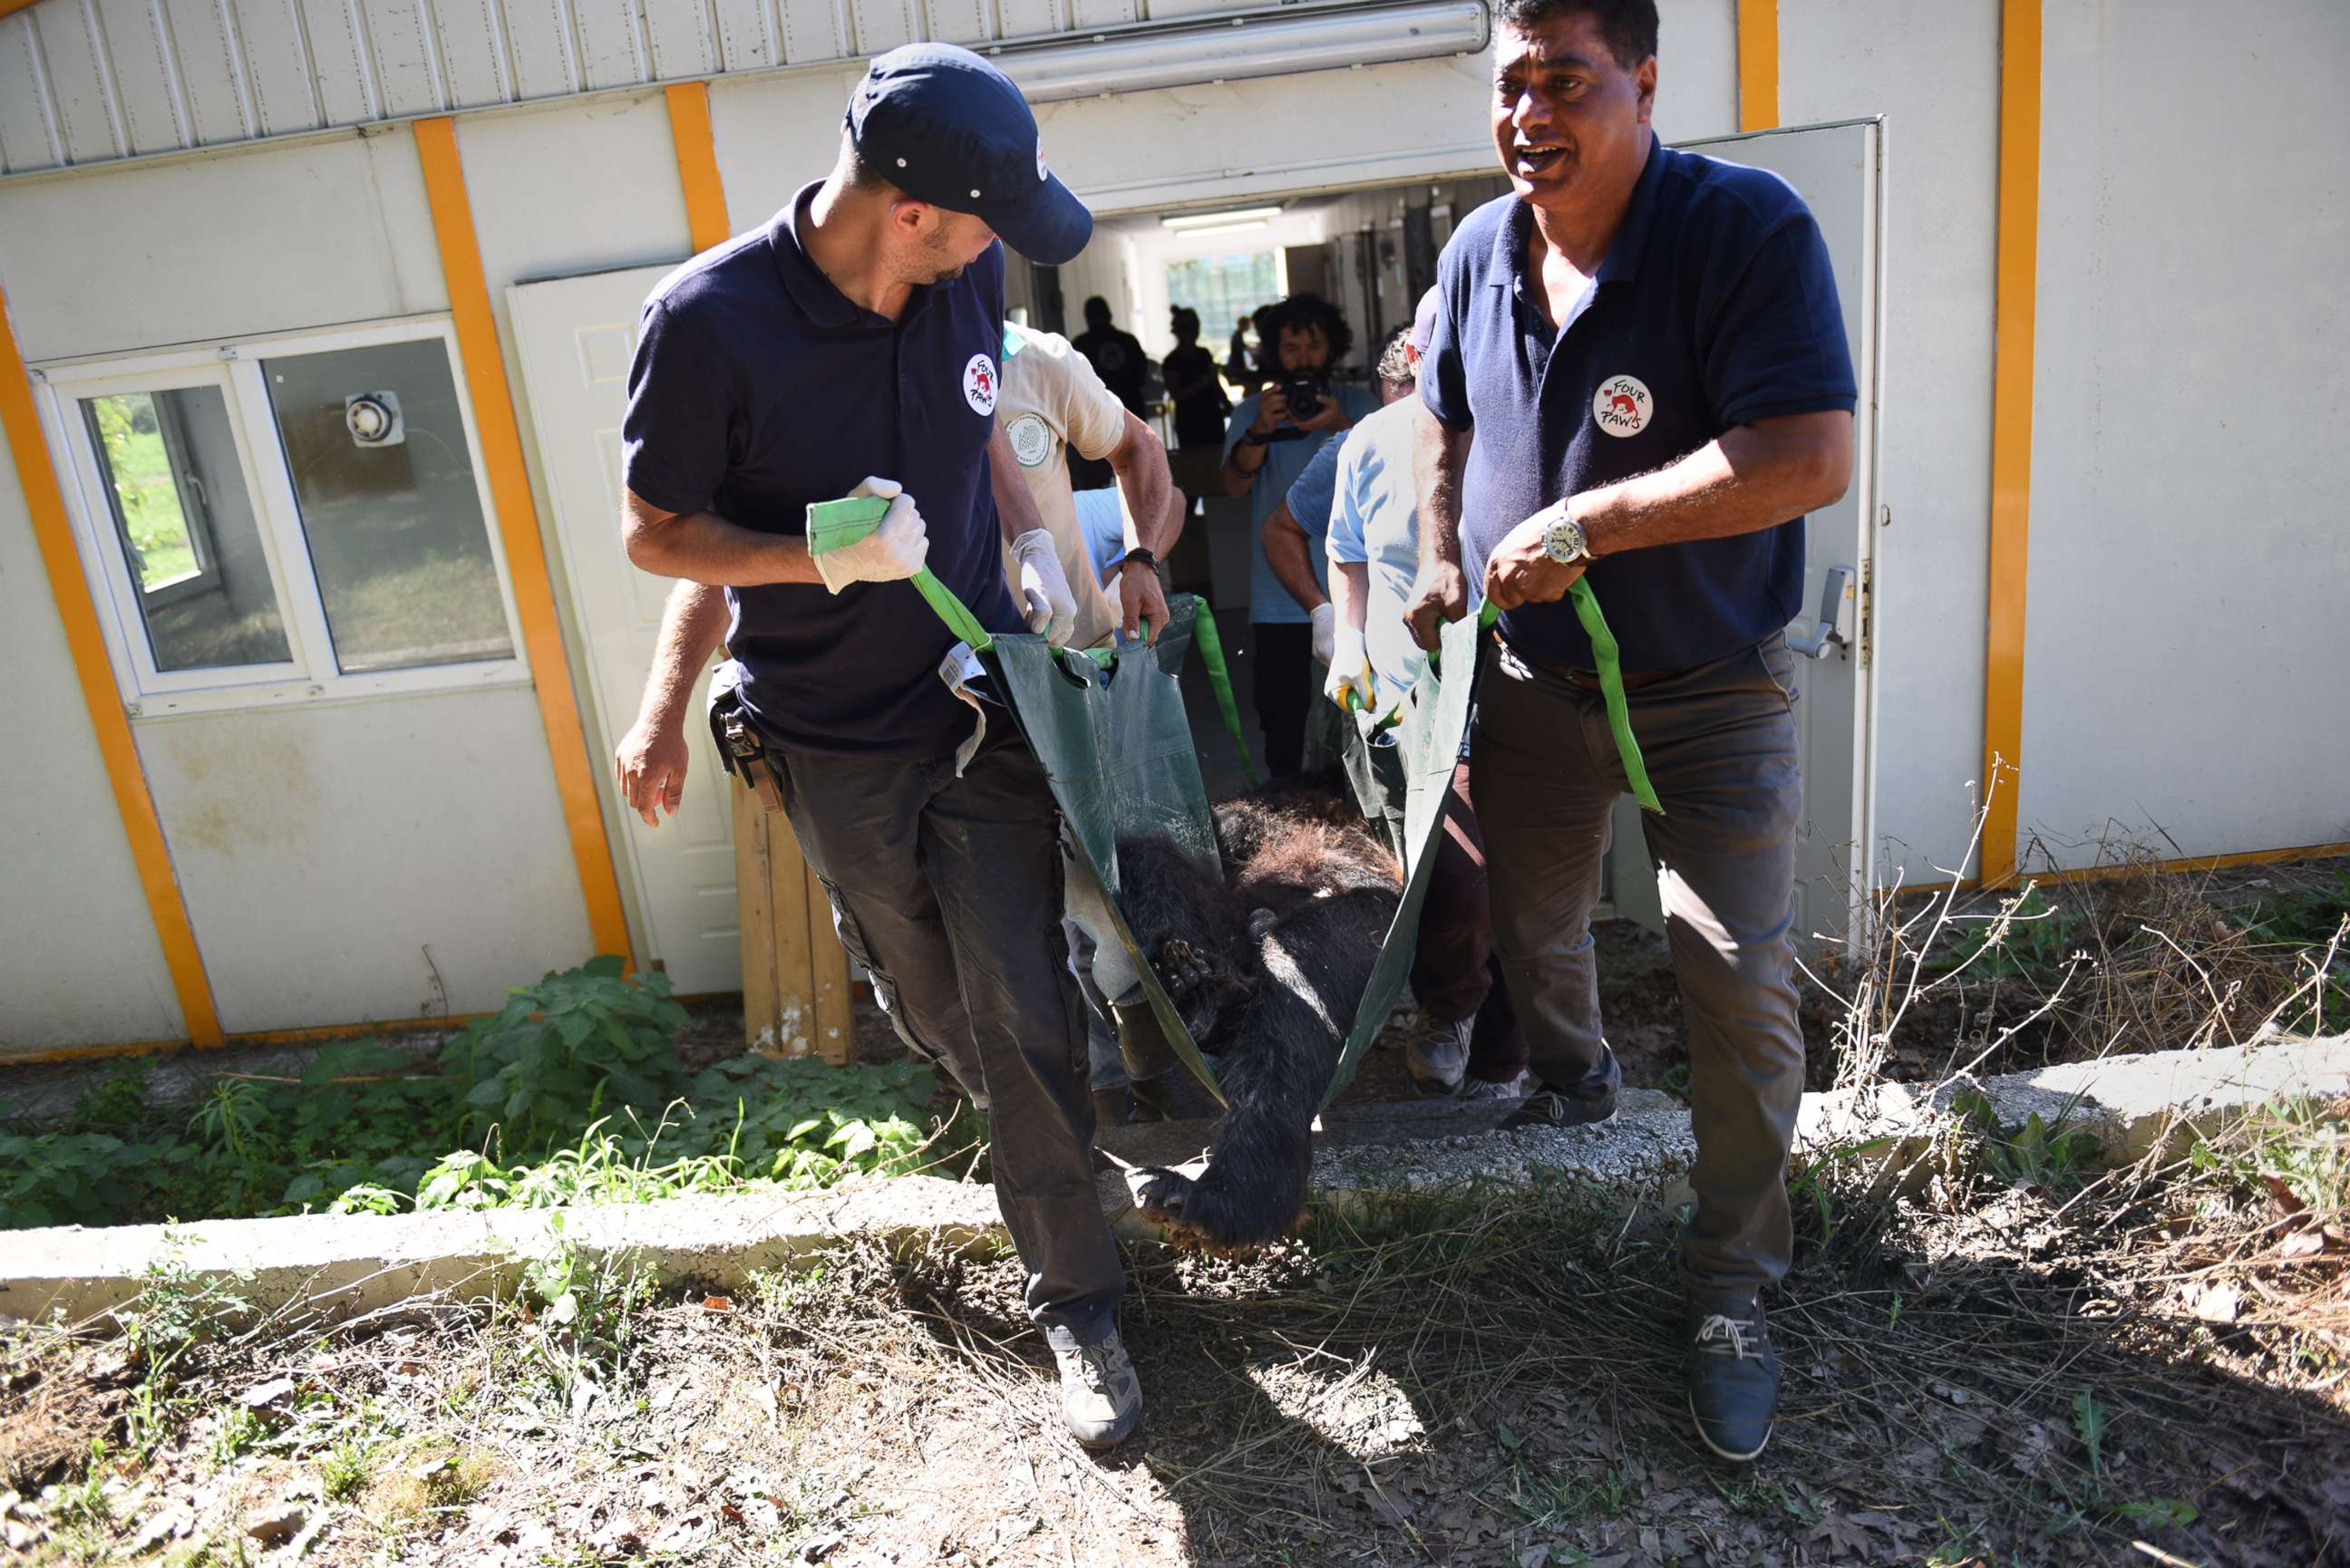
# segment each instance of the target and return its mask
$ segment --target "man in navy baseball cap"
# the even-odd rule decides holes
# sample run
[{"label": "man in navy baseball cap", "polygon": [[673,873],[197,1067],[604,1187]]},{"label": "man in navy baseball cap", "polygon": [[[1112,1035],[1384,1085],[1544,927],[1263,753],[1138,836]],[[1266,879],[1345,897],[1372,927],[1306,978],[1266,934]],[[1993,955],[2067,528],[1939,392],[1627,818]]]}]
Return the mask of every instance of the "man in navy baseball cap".
[{"label": "man in navy baseball cap", "polygon": [[909,44],[875,58],[848,106],[845,122],[856,151],[874,173],[915,199],[954,212],[977,215],[1012,248],[1040,265],[1062,265],[1084,249],[1092,230],[1091,213],[1049,170],[1033,114],[1016,86],[997,68],[970,50],[943,43]]},{"label": "man in navy baseball cap", "polygon": [[[1004,711],[969,699],[957,638],[908,579],[927,569],[989,630],[1066,638],[1076,613],[1067,577],[999,420],[1007,241],[1041,264],[1069,261],[1089,237],[1089,215],[1043,166],[1034,118],[1006,78],[965,50],[921,45],[881,57],[857,89],[830,174],[798,190],[767,224],[706,251],[660,282],[643,307],[624,424],[623,540],[638,567],[681,580],[671,595],[639,721],[616,749],[615,774],[626,803],[652,826],[681,805],[694,682],[723,642],[729,660],[711,689],[715,735],[763,809],[783,815],[832,908],[836,929],[903,1042],[948,1070],[990,1120],[995,1196],[1027,1274],[1026,1305],[1056,1355],[1064,1420],[1081,1443],[1107,1448],[1137,1429],[1142,1392],[1116,1324],[1123,1266],[1095,1194],[1086,1015],[1061,932],[1063,876],[1057,812],[1044,770]],[[888,511],[868,536],[817,556],[807,545],[810,507],[849,495],[885,499]]]}]

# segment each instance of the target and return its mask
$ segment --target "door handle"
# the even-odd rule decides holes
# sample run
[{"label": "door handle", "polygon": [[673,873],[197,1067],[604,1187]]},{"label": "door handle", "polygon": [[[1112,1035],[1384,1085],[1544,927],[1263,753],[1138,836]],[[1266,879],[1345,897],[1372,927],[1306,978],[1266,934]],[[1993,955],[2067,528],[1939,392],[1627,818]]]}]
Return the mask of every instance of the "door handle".
[{"label": "door handle", "polygon": [[1787,646],[1792,651],[1821,660],[1829,658],[1833,650],[1848,656],[1856,609],[1856,574],[1852,567],[1840,566],[1829,568],[1825,578],[1821,601],[1814,627],[1808,632],[1788,635]]}]

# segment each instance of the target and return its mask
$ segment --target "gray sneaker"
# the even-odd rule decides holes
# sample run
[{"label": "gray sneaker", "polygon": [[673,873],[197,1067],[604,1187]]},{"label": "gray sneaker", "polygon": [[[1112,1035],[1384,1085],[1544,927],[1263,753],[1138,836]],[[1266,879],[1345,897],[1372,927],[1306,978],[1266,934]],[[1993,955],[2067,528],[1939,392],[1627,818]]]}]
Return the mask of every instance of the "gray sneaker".
[{"label": "gray sneaker", "polygon": [[1099,1342],[1055,1350],[1060,1377],[1064,1419],[1069,1430],[1085,1448],[1099,1449],[1113,1447],[1130,1436],[1139,1423],[1142,1404],[1139,1378],[1116,1328]]},{"label": "gray sneaker", "polygon": [[1468,1102],[1513,1103],[1526,1097],[1528,1075],[1522,1072],[1508,1079],[1497,1081],[1471,1077],[1465,1078],[1457,1095],[1458,1099]]},{"label": "gray sneaker", "polygon": [[1450,1096],[1461,1090],[1467,1064],[1473,1019],[1451,1023],[1425,1023],[1406,1046],[1406,1068],[1415,1086],[1423,1096]]},{"label": "gray sneaker", "polygon": [[1601,1062],[1581,1079],[1565,1085],[1539,1085],[1516,1110],[1501,1123],[1498,1130],[1510,1131],[1531,1127],[1562,1127],[1599,1123],[1615,1114],[1621,1081],[1620,1069],[1610,1050],[1603,1043]]}]

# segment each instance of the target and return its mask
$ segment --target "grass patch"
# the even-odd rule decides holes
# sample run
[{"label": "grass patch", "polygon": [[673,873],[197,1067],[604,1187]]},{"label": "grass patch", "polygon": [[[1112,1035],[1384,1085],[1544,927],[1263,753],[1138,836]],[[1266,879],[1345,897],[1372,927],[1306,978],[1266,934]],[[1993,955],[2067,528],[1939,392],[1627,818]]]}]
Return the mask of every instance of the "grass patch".
[{"label": "grass patch", "polygon": [[192,1113],[151,1107],[144,1092],[145,1064],[128,1063],[97,1084],[64,1126],[0,1123],[0,1228],[264,1215],[323,1210],[371,1212],[626,1201],[760,1187],[806,1189],[858,1173],[919,1168],[936,1148],[931,1070],[910,1063],[851,1067],[743,1055],[691,1072],[675,1045],[687,1019],[658,972],[621,979],[617,960],[601,960],[516,992],[502,1013],[473,1023],[428,1063],[366,1039],[328,1046],[296,1076],[222,1075]]}]

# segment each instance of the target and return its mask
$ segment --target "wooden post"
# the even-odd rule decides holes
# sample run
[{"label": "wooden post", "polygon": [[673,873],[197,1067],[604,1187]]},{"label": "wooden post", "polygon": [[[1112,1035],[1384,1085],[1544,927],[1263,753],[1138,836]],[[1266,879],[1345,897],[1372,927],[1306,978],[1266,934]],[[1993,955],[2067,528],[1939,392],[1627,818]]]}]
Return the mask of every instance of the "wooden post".
[{"label": "wooden post", "polygon": [[763,811],[755,793],[730,780],[736,859],[746,1045],[757,1054],[782,1058],[817,1054],[837,1065],[849,1060],[854,1042],[847,956],[832,929],[830,906],[820,884],[801,856],[786,818]]}]

